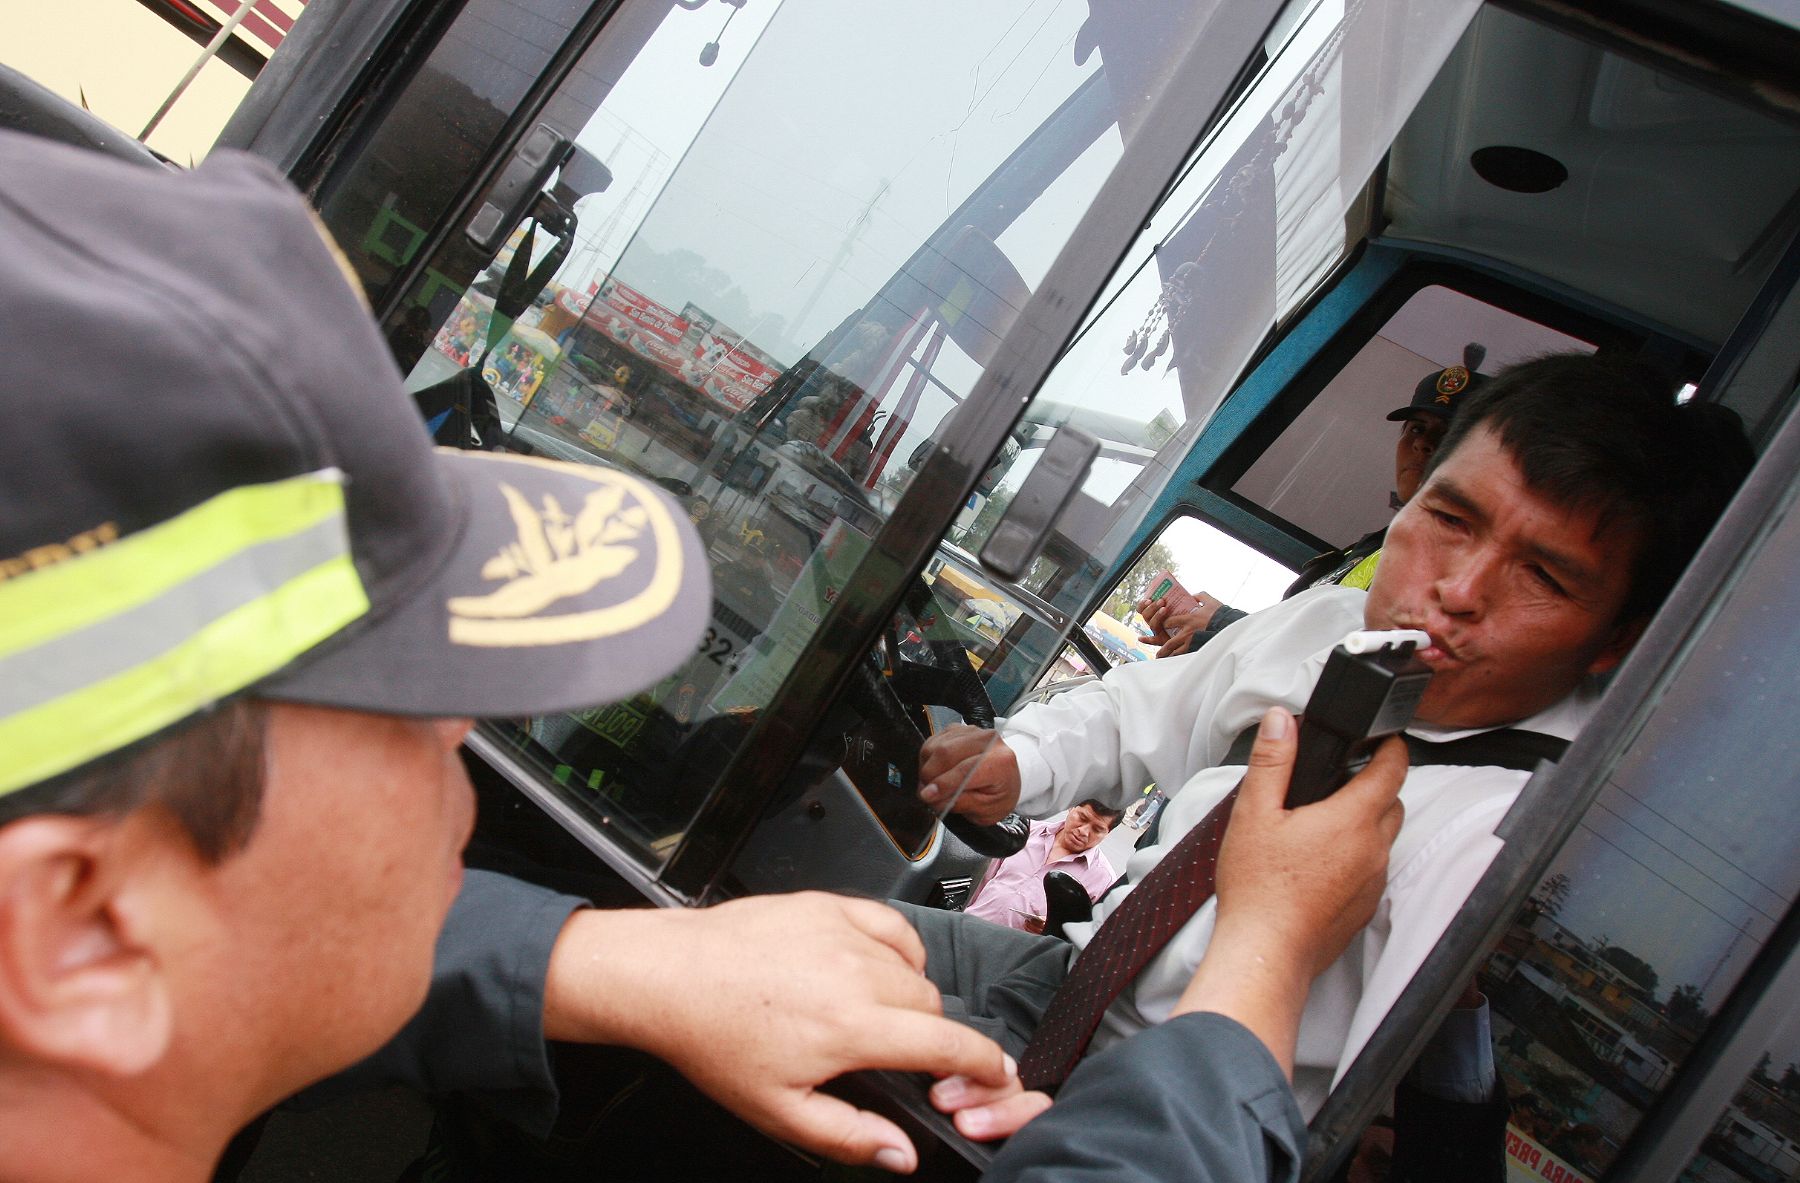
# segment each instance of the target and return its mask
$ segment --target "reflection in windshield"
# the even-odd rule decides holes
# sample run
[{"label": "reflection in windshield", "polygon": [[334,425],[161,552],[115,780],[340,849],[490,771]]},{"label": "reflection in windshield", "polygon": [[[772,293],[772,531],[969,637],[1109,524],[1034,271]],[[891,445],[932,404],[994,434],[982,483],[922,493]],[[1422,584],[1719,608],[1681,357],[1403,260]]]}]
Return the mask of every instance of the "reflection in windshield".
[{"label": "reflection in windshield", "polygon": [[[672,12],[615,79],[604,32],[547,111],[587,104],[572,137],[610,176],[569,195],[570,226],[541,221],[514,234],[473,285],[438,316],[410,378],[415,390],[478,366],[512,449],[631,469],[679,496],[706,543],[717,590],[707,641],[682,670],[632,703],[522,726],[512,738],[523,754],[657,861],[666,855],[761,711],[807,658],[817,629],[936,444],[957,432],[958,410],[988,367],[1002,363],[1002,341],[1116,160],[1172,62],[1214,10],[1198,0],[1136,5],[1067,0],[969,5],[956,0],[866,5],[850,23],[826,0],[784,0],[747,13],[705,65],[703,12]],[[1051,661],[1079,603],[1282,307],[1247,287],[1325,267],[1340,248],[1346,188],[1328,200],[1298,189],[1315,158],[1367,170],[1467,13],[1390,18],[1381,2],[1299,4],[1271,49],[1274,60],[1198,157],[1129,267],[1133,277],[1078,341],[958,518],[974,550],[1057,425],[1077,421],[1104,441],[1091,481],[1106,510],[1081,537],[1059,536],[1024,584],[1046,611],[970,608],[936,604],[1004,699]],[[567,258],[515,311],[510,277],[554,264],[551,241]],[[1348,78],[1364,86],[1350,144],[1341,125]],[[909,711],[926,705],[919,682],[894,679]],[[435,279],[414,296],[421,308],[444,302]],[[910,757],[887,752],[884,765],[904,782]]]},{"label": "reflection in windshield", "polygon": [[[1104,567],[1119,555],[1266,335],[1313,291],[1346,251],[1346,218],[1359,190],[1477,7],[1468,1],[1430,7],[1329,1],[1291,5],[1265,45],[1268,62],[1217,128],[1204,140],[1111,281],[1100,304],[1025,413],[1039,445],[1063,422],[1079,425],[1101,437],[1103,450],[1083,489],[1109,510],[1062,572],[1035,584],[1049,598],[1072,609],[1096,590],[1079,561],[1098,554]],[[998,497],[1017,489],[1037,453],[1028,450],[1000,484]]]},{"label": "reflection in windshield", "polygon": [[[949,1],[869,6],[852,26],[822,0],[748,5],[707,66],[698,51],[715,32],[699,13],[671,12],[572,140],[607,166],[611,183],[574,201],[575,229],[566,261],[510,326],[494,314],[515,252],[526,256],[515,273],[547,258],[548,236],[521,229],[439,322],[409,379],[416,390],[477,365],[493,391],[510,449],[630,468],[679,495],[707,543],[716,599],[703,648],[675,677],[632,702],[520,726],[514,744],[656,859],[667,855],[713,780],[706,761],[731,749],[807,652],[817,626],[911,481],[924,454],[994,356],[997,343],[1120,152],[1120,132],[1102,72],[1108,52],[1075,51],[1083,27],[1098,20],[1103,47],[1132,47],[1133,68],[1156,69],[1160,29],[1145,19],[1095,18],[1082,0],[969,6]],[[920,615],[961,638],[977,669],[1018,621],[956,600]],[[911,788],[886,736],[879,757],[864,751],[845,765],[892,822]],[[893,641],[911,666],[920,663],[917,619]],[[888,826],[908,850],[918,845],[917,825]],[[594,90],[584,65],[568,83],[570,95]],[[604,37],[589,54],[597,71],[606,59]],[[1029,145],[1029,164],[1007,164]]]}]

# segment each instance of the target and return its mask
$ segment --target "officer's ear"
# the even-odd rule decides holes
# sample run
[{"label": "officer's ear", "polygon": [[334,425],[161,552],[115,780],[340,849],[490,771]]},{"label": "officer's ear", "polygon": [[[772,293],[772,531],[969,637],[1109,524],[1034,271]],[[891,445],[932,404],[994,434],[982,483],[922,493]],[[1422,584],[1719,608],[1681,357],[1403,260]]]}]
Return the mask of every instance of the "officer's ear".
[{"label": "officer's ear", "polygon": [[155,938],[172,930],[165,899],[182,881],[180,854],[159,848],[169,832],[139,811],[122,819],[35,815],[0,826],[0,1051],[41,1065],[123,1076],[145,1071],[168,1050],[173,1026],[171,982]]}]

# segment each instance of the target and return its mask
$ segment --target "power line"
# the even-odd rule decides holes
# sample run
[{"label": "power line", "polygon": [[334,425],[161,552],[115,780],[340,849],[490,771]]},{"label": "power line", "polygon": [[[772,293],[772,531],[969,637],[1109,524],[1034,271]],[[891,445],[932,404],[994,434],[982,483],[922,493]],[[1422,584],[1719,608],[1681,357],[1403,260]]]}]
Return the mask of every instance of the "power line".
[{"label": "power line", "polygon": [[[1769,913],[1740,893],[1723,883],[1680,853],[1634,823],[1627,817],[1606,804],[1603,800],[1595,800],[1595,806],[1605,811],[1629,828],[1732,898],[1743,904],[1745,908],[1762,916],[1773,924],[1777,922],[1779,918]],[[1764,886],[1740,866],[1721,858],[1725,862],[1760,886]],[[1708,853],[1718,853],[1708,849]]]},{"label": "power line", "polygon": [[1584,823],[1582,828],[1585,832],[1614,849],[1625,858],[1641,867],[1673,890],[1691,901],[1704,911],[1723,922],[1735,931],[1754,940],[1758,940],[1747,928],[1665,877],[1661,872],[1591,826]]},{"label": "power line", "polygon": [[1642,797],[1619,785],[1615,782],[1612,786],[1618,793],[1630,801],[1638,808],[1662,821],[1671,828],[1690,838],[1701,848],[1767,891],[1785,904],[1792,904],[1793,898],[1776,887],[1764,881],[1745,867],[1733,861],[1722,853],[1693,835],[1678,821],[1659,810]]}]

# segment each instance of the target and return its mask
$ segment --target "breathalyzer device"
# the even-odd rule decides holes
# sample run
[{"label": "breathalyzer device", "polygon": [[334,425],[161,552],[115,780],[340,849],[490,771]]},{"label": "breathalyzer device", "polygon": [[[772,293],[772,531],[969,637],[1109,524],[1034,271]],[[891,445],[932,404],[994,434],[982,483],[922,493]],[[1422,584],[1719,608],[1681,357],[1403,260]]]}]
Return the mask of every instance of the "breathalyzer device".
[{"label": "breathalyzer device", "polygon": [[1419,630],[1358,630],[1334,647],[1301,717],[1297,758],[1286,801],[1287,808],[1295,808],[1328,797],[1365,766],[1382,740],[1406,728],[1431,677],[1431,671],[1416,655],[1417,648],[1431,644],[1429,634]]}]

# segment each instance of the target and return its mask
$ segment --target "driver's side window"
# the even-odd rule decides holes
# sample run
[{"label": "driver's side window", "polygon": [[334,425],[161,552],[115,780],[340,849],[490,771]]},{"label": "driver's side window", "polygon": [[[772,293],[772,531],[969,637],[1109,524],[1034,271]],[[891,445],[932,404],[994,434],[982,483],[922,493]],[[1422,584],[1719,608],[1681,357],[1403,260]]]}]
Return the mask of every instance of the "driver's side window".
[{"label": "driver's side window", "polygon": [[[1158,598],[1174,612],[1192,599],[1196,607],[1176,614],[1186,620],[1218,603],[1246,613],[1277,603],[1294,577],[1294,571],[1198,516],[1176,515],[1158,533],[1080,627],[1089,646],[1071,641],[1039,680],[1033,694],[1046,695],[1055,684],[1086,675],[1098,675],[1128,662],[1153,660],[1165,649],[1172,653],[1191,650],[1195,638],[1153,640],[1151,627],[1138,605]],[[1096,668],[1095,653],[1106,663]]]}]

